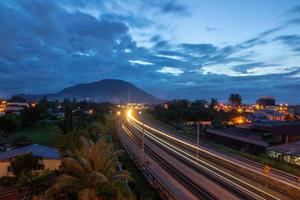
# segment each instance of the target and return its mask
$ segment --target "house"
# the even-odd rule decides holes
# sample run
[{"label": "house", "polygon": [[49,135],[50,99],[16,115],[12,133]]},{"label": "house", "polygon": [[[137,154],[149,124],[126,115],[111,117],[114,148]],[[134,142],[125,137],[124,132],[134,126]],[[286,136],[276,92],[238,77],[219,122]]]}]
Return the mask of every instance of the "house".
[{"label": "house", "polygon": [[296,164],[296,165],[300,166],[300,141],[296,141],[291,143],[279,145],[274,146],[267,149],[267,153],[269,157],[284,161],[292,164]]},{"label": "house", "polygon": [[59,169],[59,168],[61,164],[60,155],[58,150],[53,148],[37,144],[34,144],[30,145],[14,149],[9,151],[3,152],[0,153],[0,177],[5,176],[13,176],[13,174],[11,170],[11,166],[10,164],[12,159],[16,158],[15,157],[31,153],[33,156],[39,158],[39,168],[40,169],[34,170],[38,172],[44,170],[54,170]]},{"label": "house", "polygon": [[29,104],[28,103],[18,102],[8,102],[6,105],[6,110],[5,108],[6,113],[20,114],[20,112],[26,108],[29,108]]},{"label": "house", "polygon": [[286,116],[286,115],[283,114],[275,110],[269,109],[265,109],[263,110],[259,110],[252,114],[254,115],[252,115],[253,121],[262,121],[266,120],[275,121],[284,121]]}]

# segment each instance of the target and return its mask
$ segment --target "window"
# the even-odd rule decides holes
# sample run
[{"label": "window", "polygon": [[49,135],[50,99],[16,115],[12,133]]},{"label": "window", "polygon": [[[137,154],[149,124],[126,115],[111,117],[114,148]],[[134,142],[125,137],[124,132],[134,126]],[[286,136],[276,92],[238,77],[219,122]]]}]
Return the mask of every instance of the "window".
[{"label": "window", "polygon": [[44,170],[45,168],[44,164],[39,164],[38,166],[38,170]]},{"label": "window", "polygon": [[7,172],[12,172],[12,167],[10,166],[7,167]]}]

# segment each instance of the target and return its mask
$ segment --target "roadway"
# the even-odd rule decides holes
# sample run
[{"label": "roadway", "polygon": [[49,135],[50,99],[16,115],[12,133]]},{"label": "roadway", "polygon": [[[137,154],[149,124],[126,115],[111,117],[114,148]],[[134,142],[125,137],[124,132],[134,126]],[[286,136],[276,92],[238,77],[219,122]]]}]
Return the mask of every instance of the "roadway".
[{"label": "roadway", "polygon": [[[266,178],[261,169],[258,171],[250,164],[234,158],[229,155],[224,155],[220,156],[220,152],[216,152],[210,151],[206,148],[196,146],[194,142],[188,141],[175,133],[175,134],[165,128],[154,122],[131,112],[129,112],[121,127],[125,130],[128,137],[142,150],[144,146],[144,154],[149,156],[177,180],[180,184],[189,189],[190,192],[200,199],[210,199],[208,198],[200,197],[199,194],[210,196],[211,199],[298,199],[299,186],[284,181],[286,177],[276,181],[280,181],[280,184],[286,184],[289,191],[285,192],[285,187],[278,188],[270,187],[271,185],[264,179],[269,181],[269,177]],[[291,196],[290,191],[293,191]],[[198,157],[196,154],[198,150]],[[174,160],[170,162],[171,158]],[[281,176],[277,174],[276,176]]]}]

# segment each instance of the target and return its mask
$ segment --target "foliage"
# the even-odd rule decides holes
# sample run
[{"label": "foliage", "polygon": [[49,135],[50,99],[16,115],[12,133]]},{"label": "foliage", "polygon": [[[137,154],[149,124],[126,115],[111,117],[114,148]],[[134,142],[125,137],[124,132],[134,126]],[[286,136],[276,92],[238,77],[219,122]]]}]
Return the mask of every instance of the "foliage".
[{"label": "foliage", "polygon": [[12,171],[16,176],[16,177],[20,177],[23,174],[27,174],[31,173],[31,171],[38,168],[38,158],[35,157],[31,154],[23,154],[25,155],[18,156],[11,161],[11,165]]},{"label": "foliage", "polygon": [[5,115],[0,117],[0,132],[8,133],[17,130],[18,126],[19,126],[19,122],[16,116],[12,115]]},{"label": "foliage", "polygon": [[199,100],[192,102],[185,100],[175,100],[169,103],[168,109],[166,109],[160,105],[155,106],[152,112],[153,116],[157,119],[165,123],[170,124],[170,123],[175,124],[180,124],[187,121],[212,121],[213,125],[217,127],[223,127],[224,121],[228,120],[231,114],[223,111],[218,111],[214,108],[217,103],[217,99],[212,99],[210,105],[208,106],[206,100]]},{"label": "foliage", "polygon": [[82,135],[76,133],[72,133],[62,134],[58,135],[58,136],[55,140],[56,145],[54,146],[64,155],[72,155],[76,153],[82,146],[82,139],[81,141]]},{"label": "foliage", "polygon": [[92,200],[103,199],[122,199],[130,196],[129,190],[127,187],[127,181],[132,180],[128,172],[123,170],[119,170],[119,165],[118,156],[121,152],[115,150],[112,144],[102,140],[99,140],[96,144],[92,144],[89,140],[84,140],[83,143],[84,147],[81,149],[82,151],[76,155],[63,158],[63,170],[61,176],[56,181],[52,187],[47,190],[45,194],[48,199],[55,199],[57,194],[62,193],[67,197],[76,194],[78,199],[88,199]]},{"label": "foliage", "polygon": [[218,105],[218,100],[214,98],[212,98],[210,104],[210,108],[212,111],[215,107],[216,106]]},{"label": "foliage", "polygon": [[240,94],[232,94],[229,96],[229,100],[228,98],[229,103],[233,105],[238,106],[242,105],[242,98]]},{"label": "foliage", "polygon": [[5,187],[7,187],[15,185],[17,181],[17,178],[16,177],[6,176],[2,176],[4,177],[0,177],[0,186]]},{"label": "foliage", "polygon": [[21,115],[22,119],[22,125],[25,127],[30,127],[34,125],[35,125],[38,120],[40,115],[40,111],[38,107],[32,107],[28,108],[25,108],[22,113]]},{"label": "foliage", "polygon": [[19,147],[28,145],[32,143],[32,141],[27,137],[23,135],[18,135],[12,139],[11,143],[14,147],[15,146]]},{"label": "foliage", "polygon": [[72,106],[68,104],[68,105],[65,106],[64,114],[64,118],[59,124],[60,129],[65,133],[63,134],[66,134],[73,131],[73,115],[72,110],[73,110]]},{"label": "foliage", "polygon": [[10,102],[21,102],[26,103],[27,102],[26,99],[20,96],[16,95],[15,95],[11,97]]},{"label": "foliage", "polygon": [[47,171],[43,171],[45,172],[37,173],[22,173],[22,174],[18,179],[17,185],[21,187],[30,187],[35,189],[38,194],[39,190],[43,190],[43,189],[51,187],[53,183],[56,179],[58,176],[58,175],[57,171],[51,171],[53,172]]}]

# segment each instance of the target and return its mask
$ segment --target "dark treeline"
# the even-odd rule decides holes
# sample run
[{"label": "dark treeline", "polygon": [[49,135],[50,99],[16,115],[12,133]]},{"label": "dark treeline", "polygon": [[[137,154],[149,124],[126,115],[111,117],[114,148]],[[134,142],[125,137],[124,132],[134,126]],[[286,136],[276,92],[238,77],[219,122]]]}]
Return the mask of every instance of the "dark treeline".
[{"label": "dark treeline", "polygon": [[211,121],[213,125],[217,127],[223,125],[223,122],[228,120],[232,115],[232,113],[228,113],[221,110],[219,111],[214,108],[218,103],[216,99],[211,99],[211,102],[208,103],[207,101],[203,100],[190,101],[186,100],[174,100],[167,103],[167,107],[164,105],[159,105],[155,106],[152,112],[155,118],[163,122],[168,123],[181,123],[189,121]]}]

